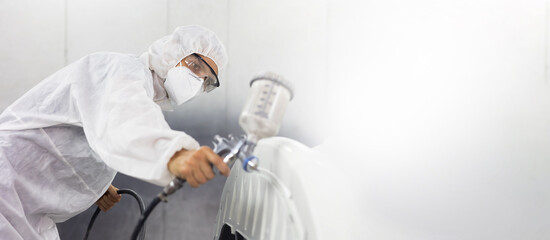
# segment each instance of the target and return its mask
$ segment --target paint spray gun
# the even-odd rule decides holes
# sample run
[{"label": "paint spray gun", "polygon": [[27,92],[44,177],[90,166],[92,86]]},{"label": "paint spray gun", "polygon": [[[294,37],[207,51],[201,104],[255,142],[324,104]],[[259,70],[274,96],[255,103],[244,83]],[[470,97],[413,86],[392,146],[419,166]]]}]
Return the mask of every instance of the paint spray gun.
[{"label": "paint spray gun", "polygon": [[[220,156],[223,157],[223,161],[231,167],[238,160],[240,161],[244,170],[248,172],[250,170],[257,170],[259,159],[252,155],[258,141],[261,139],[274,136],[278,133],[287,105],[293,97],[294,87],[280,75],[270,72],[264,72],[254,76],[250,83],[251,90],[239,119],[239,124],[246,134],[240,137],[236,138],[231,135],[225,138],[216,135],[213,142],[214,146],[213,151]],[[166,197],[182,187],[186,180],[179,178],[174,178],[172,182],[164,188],[158,196],[161,200],[166,201]]]}]

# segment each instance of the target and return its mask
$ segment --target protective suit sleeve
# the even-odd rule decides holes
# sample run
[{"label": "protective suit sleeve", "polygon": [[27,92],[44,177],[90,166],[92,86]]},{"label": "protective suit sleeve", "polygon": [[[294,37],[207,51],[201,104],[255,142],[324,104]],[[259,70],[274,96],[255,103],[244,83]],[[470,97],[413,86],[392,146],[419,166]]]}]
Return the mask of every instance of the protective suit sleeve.
[{"label": "protective suit sleeve", "polygon": [[128,175],[159,185],[166,185],[172,177],[167,168],[167,163],[174,153],[182,149],[196,149],[200,146],[194,139],[183,132],[171,130],[166,121],[159,106],[147,95],[144,82],[149,80],[147,74],[152,74],[136,58],[113,56],[103,56],[101,54],[84,60],[87,70],[80,74],[80,80],[75,85],[74,97],[86,136],[91,147],[109,167]]}]

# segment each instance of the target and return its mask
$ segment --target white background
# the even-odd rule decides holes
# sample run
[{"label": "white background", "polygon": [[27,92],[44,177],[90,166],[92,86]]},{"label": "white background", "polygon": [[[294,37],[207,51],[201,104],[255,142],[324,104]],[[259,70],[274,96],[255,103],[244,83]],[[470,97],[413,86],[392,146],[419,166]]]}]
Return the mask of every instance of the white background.
[{"label": "white background", "polygon": [[363,204],[352,206],[357,212],[348,219],[359,219],[361,238],[392,239],[550,239],[550,39],[550,4],[548,0],[482,1],[327,0],[321,1],[305,0],[255,1],[251,0],[155,1],[151,0],[115,1],[50,0],[46,1],[1,0],[0,5],[0,110],[4,108],[45,77],[82,56],[97,51],[113,51],[140,54],[154,41],[180,25],[199,24],[214,30],[226,45],[231,63],[220,75],[222,88],[201,97],[167,115],[170,125],[198,137],[241,132],[236,121],[247,95],[249,79],[258,71],[269,70],[279,73],[296,85],[296,97],[289,105],[280,134],[313,146],[322,143],[322,149],[333,153],[334,177],[348,178],[353,193]]}]

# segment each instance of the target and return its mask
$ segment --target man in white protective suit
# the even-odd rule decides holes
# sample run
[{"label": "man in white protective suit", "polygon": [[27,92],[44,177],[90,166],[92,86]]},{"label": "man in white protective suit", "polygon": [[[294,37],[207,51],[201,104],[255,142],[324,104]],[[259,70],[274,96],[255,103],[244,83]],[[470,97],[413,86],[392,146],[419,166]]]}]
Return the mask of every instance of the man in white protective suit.
[{"label": "man in white protective suit", "polygon": [[174,176],[184,178],[190,186],[196,187],[215,177],[210,164],[214,165],[226,177],[229,173],[229,167],[207,146],[200,147],[197,141],[183,132],[170,129],[161,110],[172,110],[173,106],[179,105],[202,93],[211,91],[219,86],[218,73],[227,64],[227,54],[221,42],[213,32],[200,26],[178,27],[173,33],[154,42],[147,52],[138,57],[125,54],[105,52],[92,54],[77,61],[49,76],[11,105],[0,116],[0,239],[60,239],[55,223],[64,221],[82,212],[96,202],[104,212],[120,199],[111,183],[117,171],[162,186],[168,184]]}]

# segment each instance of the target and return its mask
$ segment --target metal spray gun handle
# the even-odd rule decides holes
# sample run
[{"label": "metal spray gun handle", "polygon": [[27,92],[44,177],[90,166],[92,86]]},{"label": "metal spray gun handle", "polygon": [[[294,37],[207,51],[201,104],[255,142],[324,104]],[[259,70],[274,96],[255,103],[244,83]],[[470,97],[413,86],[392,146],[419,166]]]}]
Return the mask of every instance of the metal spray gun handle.
[{"label": "metal spray gun handle", "polygon": [[[229,134],[227,139],[216,135],[213,142],[214,147],[213,150],[216,154],[224,158],[223,161],[225,163],[230,167],[234,164],[235,160],[239,159],[243,160],[245,171],[249,167],[253,169],[257,169],[257,159],[253,159],[255,160],[251,162],[247,155],[249,155],[253,150],[256,145],[246,140],[246,135],[239,138],[235,138]],[[157,195],[162,201],[167,202],[167,196],[172,194],[176,191],[183,186],[186,180],[178,177],[176,177],[166,186],[165,186],[162,192]]]}]

